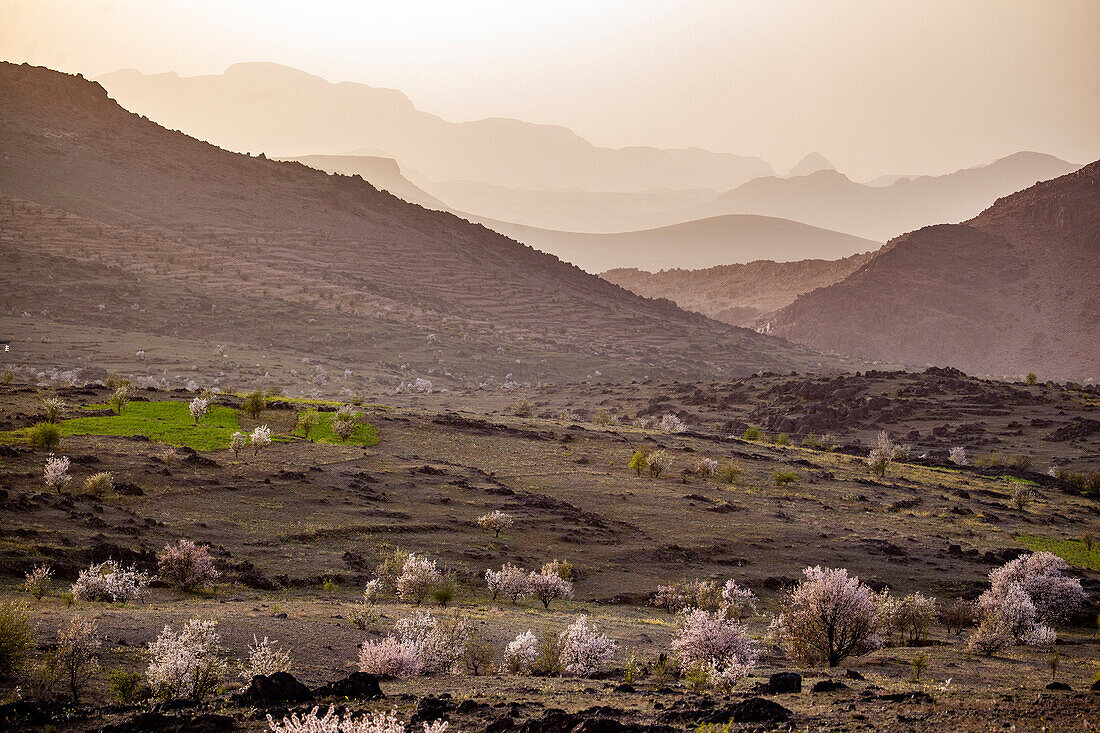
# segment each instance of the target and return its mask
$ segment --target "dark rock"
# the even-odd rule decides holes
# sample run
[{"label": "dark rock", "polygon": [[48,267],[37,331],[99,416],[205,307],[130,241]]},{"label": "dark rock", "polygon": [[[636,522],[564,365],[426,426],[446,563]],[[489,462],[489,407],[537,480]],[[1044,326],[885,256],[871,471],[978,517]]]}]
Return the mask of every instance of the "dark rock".
[{"label": "dark rock", "polygon": [[912,703],[916,704],[925,703],[934,703],[934,699],[929,695],[922,691],[913,691],[915,692],[897,693],[893,693],[878,695],[875,699],[891,702],[902,703]]},{"label": "dark rock", "polygon": [[440,719],[448,720],[448,713],[456,709],[455,703],[448,699],[431,696],[426,696],[419,701],[415,712],[410,721],[410,726],[417,727],[422,723],[429,722]]},{"label": "dark rock", "polygon": [[814,684],[811,690],[814,693],[833,692],[839,690],[849,689],[848,685],[837,680],[821,680]]},{"label": "dark rock", "polygon": [[725,722],[750,723],[778,723],[788,721],[792,716],[791,711],[783,706],[765,698],[753,697],[725,708],[729,715]]},{"label": "dark rock", "polygon": [[850,669],[845,671],[845,675],[848,679],[859,680],[865,680],[865,677],[861,673],[856,670]]},{"label": "dark rock", "polygon": [[774,694],[797,693],[801,692],[802,686],[802,678],[800,674],[793,672],[780,672],[772,675],[764,689],[765,694]]},{"label": "dark rock", "polygon": [[269,676],[262,675],[254,676],[248,686],[241,692],[233,696],[234,703],[243,707],[266,707],[283,703],[296,703],[312,701],[313,695],[309,688],[288,673],[284,672],[277,672]]},{"label": "dark rock", "polygon": [[1070,691],[1072,690],[1071,686],[1066,683],[1062,682],[1055,681],[1046,685],[1046,690],[1066,691]]},{"label": "dark rock", "polygon": [[107,726],[101,729],[102,733],[220,733],[234,729],[235,723],[231,717],[207,713],[192,717],[182,716],[169,716],[159,712],[145,712],[119,724]]},{"label": "dark rock", "polygon": [[380,678],[376,675],[360,672],[354,672],[344,678],[327,684],[314,690],[314,695],[319,698],[326,697],[334,697],[354,699],[376,699],[384,697],[378,683]]},{"label": "dark rock", "polygon": [[635,687],[628,683],[624,683],[615,687],[614,690],[615,692],[628,693],[634,693],[637,691]]}]

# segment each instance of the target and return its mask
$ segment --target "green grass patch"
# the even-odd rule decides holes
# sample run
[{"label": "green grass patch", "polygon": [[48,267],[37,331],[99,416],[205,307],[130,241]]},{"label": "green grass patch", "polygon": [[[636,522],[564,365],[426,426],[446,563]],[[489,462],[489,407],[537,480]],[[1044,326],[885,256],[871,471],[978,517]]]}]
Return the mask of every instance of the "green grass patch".
[{"label": "green grass patch", "polygon": [[1032,486],[1039,486],[1039,484],[1032,480],[1009,475],[1001,475],[996,478],[1016,483],[1026,484]]},{"label": "green grass patch", "polygon": [[[375,426],[363,423],[357,423],[355,432],[344,442],[334,434],[332,428],[335,412],[318,412],[318,424],[311,430],[309,438],[312,442],[329,444],[370,446],[378,442],[378,435]],[[301,428],[296,428],[292,434],[298,437],[303,437],[303,432]],[[356,412],[356,418],[360,417],[364,413]]]},{"label": "green grass patch", "polygon": [[1034,535],[1016,535],[1016,540],[1020,542],[1033,551],[1043,551],[1050,552],[1062,558],[1074,566],[1096,571],[1100,571],[1100,538],[1095,539],[1090,550],[1082,539],[1058,539]]},{"label": "green grass patch", "polygon": [[[128,403],[120,415],[79,417],[61,421],[60,426],[63,436],[89,435],[123,437],[142,435],[156,442],[206,451],[228,448],[232,434],[240,429],[236,410],[220,405],[211,405],[207,414],[196,425],[190,414],[187,402],[170,401],[156,402],[135,402]],[[26,429],[2,435],[17,440],[26,439]],[[106,409],[104,405],[88,405],[87,409]]]}]

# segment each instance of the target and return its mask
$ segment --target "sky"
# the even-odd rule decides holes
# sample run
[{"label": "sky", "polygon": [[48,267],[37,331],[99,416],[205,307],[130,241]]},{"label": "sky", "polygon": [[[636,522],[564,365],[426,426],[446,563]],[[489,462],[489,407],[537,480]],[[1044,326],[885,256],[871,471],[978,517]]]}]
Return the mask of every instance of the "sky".
[{"label": "sky", "polygon": [[148,73],[216,74],[237,61],[274,61],[333,80],[400,89],[420,108],[454,122],[500,116],[565,125],[597,145],[687,147],[761,156],[781,172],[816,150],[853,178],[949,172],[1024,150],[1047,152],[1080,164],[1100,158],[1100,0],[556,0],[550,3],[497,0],[314,1],[310,2],[206,0],[0,0],[0,58],[94,77],[125,67]]}]

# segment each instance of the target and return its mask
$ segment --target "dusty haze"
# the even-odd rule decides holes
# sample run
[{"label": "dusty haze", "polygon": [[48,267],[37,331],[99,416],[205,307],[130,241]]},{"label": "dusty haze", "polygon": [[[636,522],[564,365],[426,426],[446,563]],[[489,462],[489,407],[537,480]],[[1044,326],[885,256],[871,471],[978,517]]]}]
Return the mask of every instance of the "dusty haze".
[{"label": "dusty haze", "polygon": [[200,1],[172,6],[132,1],[82,2],[0,1],[0,56],[95,77],[129,66],[145,73],[220,74],[234,62],[263,60],[286,64],[329,79],[400,89],[421,108],[456,122],[499,116],[567,126],[597,146],[700,147],[716,151],[760,156],[784,173],[814,150],[857,181],[882,175],[946,173],[1024,150],[1039,150],[1079,164],[1100,157],[1096,120],[1100,118],[1100,5],[1090,0],[1037,2],[767,2],[564,2],[542,7],[506,2],[315,3],[306,15],[293,3]]}]

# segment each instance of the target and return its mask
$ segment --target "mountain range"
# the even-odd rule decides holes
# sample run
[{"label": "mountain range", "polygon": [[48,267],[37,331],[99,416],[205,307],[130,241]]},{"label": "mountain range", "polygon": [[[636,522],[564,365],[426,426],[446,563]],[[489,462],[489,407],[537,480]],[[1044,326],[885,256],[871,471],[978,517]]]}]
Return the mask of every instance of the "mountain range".
[{"label": "mountain range", "polygon": [[0,241],[6,266],[1,274],[0,330],[12,334],[13,360],[101,370],[118,369],[225,383],[266,381],[311,386],[335,382],[345,390],[389,390],[417,378],[453,388],[607,378],[626,379],[660,375],[741,374],[759,370],[835,368],[841,363],[784,341],[687,313],[668,301],[648,300],[486,228],[400,200],[357,177],[330,174],[299,164],[235,153],[160,126],[118,105],[98,83],[38,67],[1,63],[0,73]]},{"label": "mountain range", "polygon": [[341,154],[383,156],[397,159],[404,168],[436,180],[471,179],[509,187],[539,186],[568,187],[581,185],[590,190],[635,191],[658,187],[729,189],[756,177],[775,174],[762,159],[691,148],[670,150],[642,146],[613,149],[595,146],[565,127],[498,118],[453,123],[418,109],[402,92],[349,82],[335,84],[302,71],[271,63],[241,63],[230,66],[223,74],[182,78],[174,73],[144,75],[130,68],[99,77],[99,81],[120,104],[170,128],[175,128],[228,149],[285,157]]},{"label": "mountain range", "polygon": [[964,223],[927,226],[892,240],[857,271],[840,281],[801,296],[767,320],[762,330],[820,349],[861,357],[917,364],[951,365],[975,374],[1020,376],[1032,370],[1042,378],[1087,379],[1100,377],[1100,161],[1006,197]]}]

